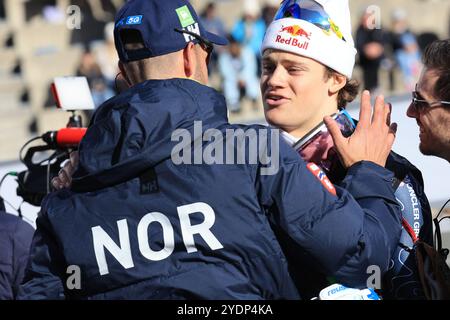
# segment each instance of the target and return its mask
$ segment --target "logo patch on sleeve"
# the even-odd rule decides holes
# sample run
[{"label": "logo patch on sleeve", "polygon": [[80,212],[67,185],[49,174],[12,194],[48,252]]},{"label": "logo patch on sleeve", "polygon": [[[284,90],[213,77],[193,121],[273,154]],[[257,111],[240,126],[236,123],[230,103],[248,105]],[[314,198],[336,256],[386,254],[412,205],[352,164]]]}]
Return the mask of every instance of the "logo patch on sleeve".
[{"label": "logo patch on sleeve", "polygon": [[311,162],[307,164],[307,167],[313,174],[320,181],[327,191],[334,195],[336,195],[336,190],[331,182],[323,171],[314,163]]}]

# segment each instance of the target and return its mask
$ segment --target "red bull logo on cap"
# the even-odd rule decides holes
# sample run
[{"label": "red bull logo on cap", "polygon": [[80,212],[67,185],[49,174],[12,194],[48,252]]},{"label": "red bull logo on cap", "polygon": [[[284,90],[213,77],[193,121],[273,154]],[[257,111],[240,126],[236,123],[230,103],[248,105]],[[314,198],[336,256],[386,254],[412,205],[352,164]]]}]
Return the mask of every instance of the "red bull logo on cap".
[{"label": "red bull logo on cap", "polygon": [[281,27],[283,28],[279,31],[280,33],[282,32],[290,34],[292,36],[306,37],[309,41],[310,39],[311,33],[306,32],[301,26],[297,25],[293,25],[291,26]]}]

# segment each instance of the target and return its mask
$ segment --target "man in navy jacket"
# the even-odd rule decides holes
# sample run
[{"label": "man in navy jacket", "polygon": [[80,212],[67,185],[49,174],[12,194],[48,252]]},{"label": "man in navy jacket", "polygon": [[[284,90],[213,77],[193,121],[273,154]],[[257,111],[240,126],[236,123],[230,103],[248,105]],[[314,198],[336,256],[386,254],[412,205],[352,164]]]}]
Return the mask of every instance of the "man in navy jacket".
[{"label": "man in navy jacket", "polygon": [[222,40],[204,30],[190,4],[184,0],[164,1],[128,1],[116,17],[115,40],[120,59],[119,67],[130,86],[128,90],[106,102],[97,111],[79,148],[80,163],[72,179],[72,187],[52,194],[44,200],[33,242],[28,270],[20,295],[21,299],[70,298],[116,299],[301,299],[293,280],[297,270],[291,268],[282,247],[292,245],[303,262],[349,286],[366,287],[368,266],[376,265],[384,272],[400,235],[400,210],[394,196],[391,173],[383,168],[394,139],[394,131],[386,122],[389,111],[384,104],[377,103],[372,121],[370,104],[364,104],[360,124],[362,134],[354,134],[343,148],[353,155],[342,188],[333,186],[316,165],[305,163],[292,148],[280,139],[277,131],[263,126],[229,125],[223,96],[207,86],[207,63],[212,43],[223,44]]}]

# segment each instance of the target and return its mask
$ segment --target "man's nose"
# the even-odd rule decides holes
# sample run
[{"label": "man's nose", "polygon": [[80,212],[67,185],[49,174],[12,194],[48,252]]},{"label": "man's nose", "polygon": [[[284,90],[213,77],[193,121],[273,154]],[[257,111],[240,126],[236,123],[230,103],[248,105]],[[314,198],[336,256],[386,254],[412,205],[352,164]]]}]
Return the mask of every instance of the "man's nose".
[{"label": "man's nose", "polygon": [[413,118],[417,118],[417,112],[413,102],[411,102],[408,107],[406,113],[407,116]]},{"label": "man's nose", "polygon": [[281,66],[277,66],[273,71],[268,80],[267,85],[272,88],[282,87],[284,83],[284,74]]}]

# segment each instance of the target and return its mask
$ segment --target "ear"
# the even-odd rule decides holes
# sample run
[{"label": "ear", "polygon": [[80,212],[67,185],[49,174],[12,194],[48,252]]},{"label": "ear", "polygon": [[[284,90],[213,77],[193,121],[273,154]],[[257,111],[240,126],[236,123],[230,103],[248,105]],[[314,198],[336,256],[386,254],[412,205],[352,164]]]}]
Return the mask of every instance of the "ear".
[{"label": "ear", "polygon": [[126,69],[123,63],[119,60],[118,65],[119,69],[122,74],[123,77],[127,83],[130,88],[132,85],[130,80],[127,74]]},{"label": "ear", "polygon": [[332,76],[328,79],[329,84],[329,94],[332,95],[336,94],[337,93],[346,85],[347,81],[347,80],[346,76],[343,75],[336,72],[333,72]]},{"label": "ear", "polygon": [[186,77],[189,78],[194,75],[196,68],[196,63],[197,63],[196,59],[195,44],[191,42],[189,42],[183,51],[183,62],[184,72]]}]

